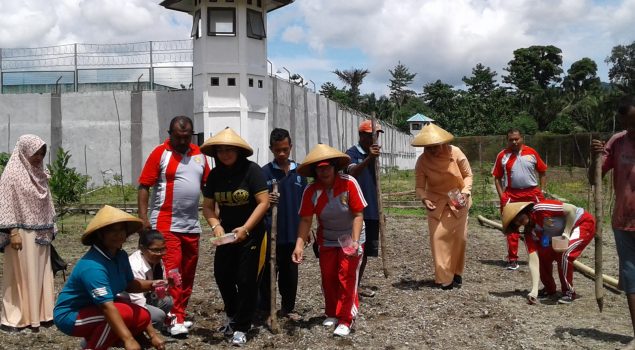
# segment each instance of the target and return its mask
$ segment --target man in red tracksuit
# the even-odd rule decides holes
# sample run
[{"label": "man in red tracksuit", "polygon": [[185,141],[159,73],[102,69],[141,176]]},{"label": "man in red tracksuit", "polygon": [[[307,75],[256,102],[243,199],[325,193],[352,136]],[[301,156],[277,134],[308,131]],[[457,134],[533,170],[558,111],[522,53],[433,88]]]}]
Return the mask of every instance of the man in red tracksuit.
[{"label": "man in red tracksuit", "polygon": [[[546,175],[547,166],[543,161],[538,153],[532,148],[523,144],[523,138],[521,132],[517,129],[510,129],[507,133],[508,146],[498,154],[492,172],[497,192],[499,196],[501,211],[507,203],[528,201],[535,203],[544,199],[543,193],[546,183]],[[511,270],[518,270],[518,248],[520,235],[517,231],[506,235],[508,251],[506,269]]]},{"label": "man in red tracksuit", "polygon": [[[185,320],[185,312],[192,290],[198,257],[199,241],[201,230],[198,213],[199,200],[202,187],[210,171],[206,158],[197,145],[191,143],[193,132],[193,124],[190,118],[183,116],[177,116],[170,121],[169,137],[165,142],[154,149],[147,159],[139,179],[138,200],[138,215],[144,222],[144,227],[158,230],[164,235],[167,251],[163,258],[166,271],[178,269],[181,276],[181,284],[169,289],[175,303],[171,312],[174,317],[167,331],[174,336],[187,335],[191,322]],[[152,188],[152,197],[150,198],[150,188]]]}]

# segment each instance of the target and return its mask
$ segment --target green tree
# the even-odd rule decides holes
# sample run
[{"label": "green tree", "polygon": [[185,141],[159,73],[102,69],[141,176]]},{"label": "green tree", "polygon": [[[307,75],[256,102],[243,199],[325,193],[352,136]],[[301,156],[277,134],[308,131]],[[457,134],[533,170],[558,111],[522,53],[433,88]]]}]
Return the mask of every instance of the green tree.
[{"label": "green tree", "polygon": [[561,67],[562,63],[562,50],[552,45],[547,46],[532,46],[528,48],[521,48],[514,51],[514,58],[510,61],[505,69],[510,74],[502,77],[504,82],[512,85],[519,91],[523,93],[529,93],[536,90],[545,90],[549,87],[560,82],[562,80],[560,76],[563,72]]},{"label": "green tree", "polygon": [[357,110],[359,109],[360,101],[360,92],[359,88],[362,84],[363,80],[370,72],[366,69],[360,69],[352,68],[349,70],[345,70],[341,71],[337,69],[333,71],[343,83],[350,87],[348,91],[350,99],[350,107]]},{"label": "green tree", "polygon": [[562,51],[553,45],[546,46],[533,46],[526,48],[521,48],[514,51],[514,57],[505,69],[510,74],[503,77],[503,82],[512,85],[519,109],[534,117],[540,130],[545,130],[548,124],[559,114],[564,104],[560,101],[561,93],[558,85],[562,80],[561,75],[563,71],[561,67],[562,63]]},{"label": "green tree", "polygon": [[399,61],[393,70],[388,70],[392,78],[389,80],[390,98],[396,105],[398,109],[405,103],[407,99],[416,96],[416,92],[408,88],[412,83],[417,73],[410,73],[409,69]]},{"label": "green tree", "polygon": [[624,93],[631,94],[635,93],[635,41],[629,45],[620,45],[613,47],[610,56],[605,59],[605,62],[612,65],[608,74],[611,82],[619,87]]},{"label": "green tree", "polygon": [[337,88],[334,84],[330,82],[325,82],[327,83],[322,84],[320,90],[320,94],[335,102],[342,104],[347,106],[350,105],[350,101],[348,93],[343,89]]},{"label": "green tree", "polygon": [[49,182],[49,187],[53,196],[54,202],[58,216],[62,217],[67,214],[70,206],[81,201],[81,196],[86,190],[88,181],[88,177],[80,174],[75,169],[67,166],[71,156],[69,152],[59,147],[55,161],[50,165],[48,165],[48,169],[51,175]]},{"label": "green tree", "polygon": [[468,78],[469,77],[463,76],[462,80],[468,88],[468,93],[480,97],[487,97],[491,95],[498,86],[495,79],[497,72],[493,71],[488,67],[486,67],[479,62],[472,70],[472,76]]},{"label": "green tree", "polygon": [[600,79],[597,76],[597,64],[591,59],[586,57],[573,63],[567,71],[567,75],[564,79],[563,86],[565,92],[574,94],[576,96],[580,96],[588,92],[594,92],[600,89],[601,85]]}]

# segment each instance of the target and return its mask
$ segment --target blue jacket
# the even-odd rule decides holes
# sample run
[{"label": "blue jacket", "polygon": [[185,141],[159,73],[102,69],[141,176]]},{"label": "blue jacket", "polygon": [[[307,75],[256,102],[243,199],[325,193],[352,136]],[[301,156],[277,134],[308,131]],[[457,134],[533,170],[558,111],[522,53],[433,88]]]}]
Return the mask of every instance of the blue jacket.
[{"label": "blue jacket", "polygon": [[[363,169],[363,171],[356,178],[356,179],[360,186],[364,197],[368,204],[365,208],[363,214],[365,220],[379,220],[379,216],[377,194],[377,187],[375,175],[375,167],[371,165]],[[345,153],[351,157],[351,164],[360,164],[367,156],[359,144],[348,149]]]},{"label": "blue jacket", "polygon": [[[277,244],[295,244],[297,237],[297,230],[300,219],[298,214],[304,189],[307,185],[307,179],[297,174],[297,168],[299,164],[291,161],[289,173],[285,175],[284,171],[274,162],[271,162],[262,167],[270,193],[273,189],[273,184],[278,182],[278,189],[280,196],[278,205],[277,230]],[[265,223],[267,228],[267,232],[271,232],[271,209],[265,217]]]}]

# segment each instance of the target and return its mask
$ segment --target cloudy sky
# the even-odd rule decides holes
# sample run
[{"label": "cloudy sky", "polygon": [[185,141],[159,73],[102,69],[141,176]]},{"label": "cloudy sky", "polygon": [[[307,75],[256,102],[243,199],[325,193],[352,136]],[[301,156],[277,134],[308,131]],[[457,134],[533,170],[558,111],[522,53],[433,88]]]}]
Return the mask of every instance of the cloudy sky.
[{"label": "cloudy sky", "polygon": [[[565,72],[574,61],[588,56],[597,62],[601,79],[606,82],[608,67],[604,61],[613,46],[635,42],[635,0],[345,0],[296,0],[293,4],[269,14],[268,32],[269,58],[277,68],[284,67],[316,82],[318,90],[322,82],[331,81],[341,86],[332,70],[337,69],[366,68],[371,72],[362,85],[362,92],[386,93],[390,70],[400,61],[417,75],[413,89],[420,92],[424,84],[438,79],[458,87],[478,62],[490,67],[501,75],[506,74],[502,69],[513,56],[513,49],[535,45],[554,45],[562,49]],[[120,43],[155,40],[185,39],[190,36],[191,16],[167,10],[157,5],[161,0],[32,0],[16,1],[0,0],[0,47],[33,47],[72,43]]]}]

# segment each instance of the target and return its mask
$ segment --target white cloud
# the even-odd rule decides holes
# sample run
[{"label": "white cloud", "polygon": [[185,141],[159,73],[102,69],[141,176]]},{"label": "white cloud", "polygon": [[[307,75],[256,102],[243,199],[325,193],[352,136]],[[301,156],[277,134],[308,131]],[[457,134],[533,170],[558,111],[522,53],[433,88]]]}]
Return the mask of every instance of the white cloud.
[{"label": "white cloud", "polygon": [[168,10],[158,5],[159,0],[47,0],[27,0],[25,1],[0,1],[0,12],[2,16],[0,23],[0,47],[6,48],[17,47],[32,47],[56,45],[66,43],[122,43],[138,41],[184,39],[189,36],[191,17],[186,14]]},{"label": "white cloud", "polygon": [[293,25],[291,26],[286,28],[283,33],[282,35],[282,39],[283,41],[296,44],[302,42],[305,38],[306,34],[303,28],[297,25]]},{"label": "white cloud", "polygon": [[[336,81],[330,72],[335,69],[368,68],[371,72],[362,87],[364,91],[385,92],[390,70],[400,61],[417,74],[417,82],[411,87],[419,92],[423,84],[438,79],[450,84],[461,85],[461,80],[479,62],[497,71],[499,76],[506,74],[502,69],[513,56],[513,50],[532,45],[554,45],[562,49],[565,72],[574,61],[587,57],[594,59],[598,65],[602,79],[606,80],[607,65],[603,61],[613,46],[633,42],[633,19],[635,15],[635,0],[415,0],[297,0],[290,5],[270,13],[267,28],[269,41],[282,41],[286,46],[282,52],[268,52],[277,63],[306,75],[316,81]],[[34,0],[14,1],[0,0],[0,47],[35,47],[74,43],[125,43],[154,40],[185,39],[189,37],[191,17],[183,13],[168,10],[158,5],[161,0]],[[358,61],[352,52],[361,52],[363,61]]]},{"label": "white cloud", "polygon": [[462,85],[461,77],[471,74],[471,70],[479,61],[497,71],[500,77],[506,73],[502,70],[513,57],[513,50],[532,45],[555,45],[563,50],[564,70],[568,69],[571,63],[584,57],[590,57],[597,62],[602,78],[606,80],[606,66],[602,60],[610,54],[610,49],[617,44],[630,43],[633,39],[632,20],[635,16],[635,0],[614,1],[609,3],[596,3],[589,0],[464,0],[448,1],[444,0],[358,1],[324,0],[319,1],[299,0],[293,5],[306,22],[306,34],[316,54],[327,52],[329,48],[357,48],[367,56],[370,65],[361,67],[352,62],[344,68],[352,66],[371,69],[366,85],[377,87],[387,82],[389,69],[393,68],[399,60],[418,74],[415,88],[420,92],[422,84],[439,79],[454,85]]}]

